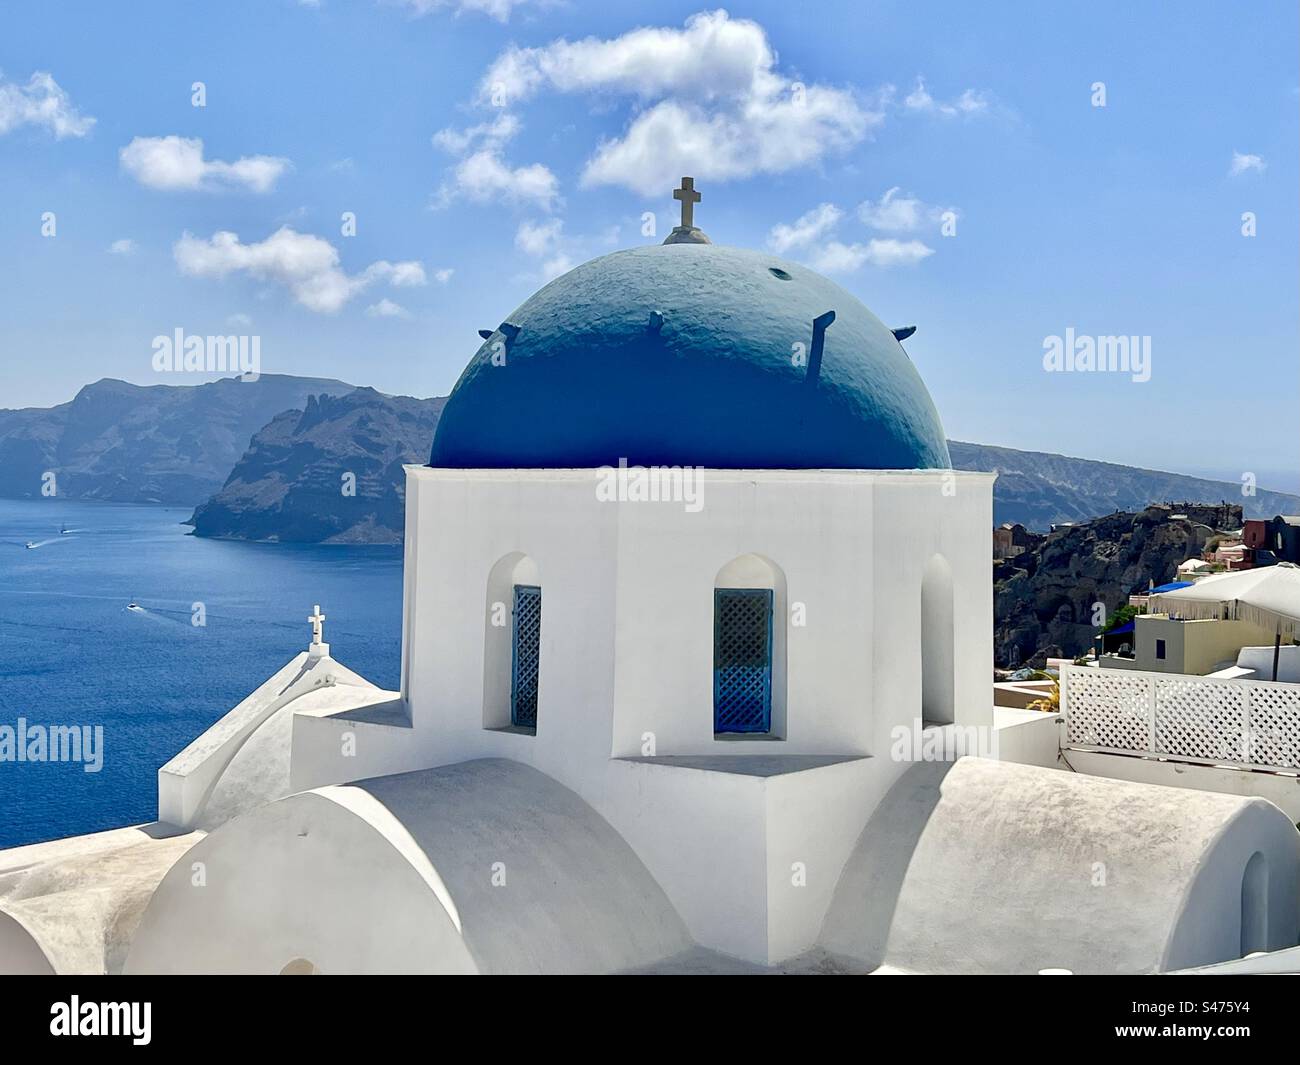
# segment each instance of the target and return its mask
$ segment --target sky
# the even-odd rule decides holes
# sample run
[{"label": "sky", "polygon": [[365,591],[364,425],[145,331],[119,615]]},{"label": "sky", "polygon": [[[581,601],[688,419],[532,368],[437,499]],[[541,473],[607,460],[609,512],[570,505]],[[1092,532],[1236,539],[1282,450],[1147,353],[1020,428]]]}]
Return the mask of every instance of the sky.
[{"label": "sky", "polygon": [[[1237,480],[1252,473],[1261,487],[1300,491],[1300,83],[1297,4],[1188,2],[1174,19],[1160,3],[853,2],[729,4],[497,0],[136,0],[131,4],[14,0],[0,14],[0,407],[52,406],[104,376],[145,384],[196,384],[208,377],[155,370],[153,338],[172,334],[258,336],[263,371],[326,376],[405,395],[446,395],[480,339],[546,281],[593,256],[662,239],[678,218],[670,190],[687,173],[703,196],[695,220],[715,242],[762,249],[826,272],[890,326],[918,325],[906,348],[930,389],[949,437]],[[1126,336],[1150,361],[1103,372],[1049,360],[1056,337],[1082,355],[1095,338]]]}]

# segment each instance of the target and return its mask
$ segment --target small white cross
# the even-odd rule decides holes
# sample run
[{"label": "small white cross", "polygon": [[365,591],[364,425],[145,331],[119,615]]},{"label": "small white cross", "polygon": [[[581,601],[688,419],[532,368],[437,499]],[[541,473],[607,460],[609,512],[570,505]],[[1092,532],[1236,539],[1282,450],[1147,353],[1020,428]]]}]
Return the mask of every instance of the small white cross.
[{"label": "small white cross", "polygon": [[314,614],[308,617],[307,620],[312,623],[313,631],[312,645],[322,645],[323,623],[327,618],[321,611],[319,604],[314,606]]},{"label": "small white cross", "polygon": [[681,188],[673,190],[673,198],[681,201],[681,227],[687,229],[693,229],[693,204],[700,202],[702,198],[701,194],[694,190],[693,178],[684,176],[681,180]]}]

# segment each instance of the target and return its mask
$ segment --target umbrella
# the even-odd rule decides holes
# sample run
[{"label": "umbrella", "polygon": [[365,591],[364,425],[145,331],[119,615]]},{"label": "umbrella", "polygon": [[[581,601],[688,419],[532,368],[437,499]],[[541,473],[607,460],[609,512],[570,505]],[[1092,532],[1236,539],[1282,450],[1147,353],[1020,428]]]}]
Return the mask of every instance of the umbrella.
[{"label": "umbrella", "polygon": [[1284,634],[1294,639],[1300,624],[1300,567],[1290,563],[1280,563],[1270,566],[1208,576],[1189,587],[1151,595],[1150,610],[1186,619],[1217,619],[1249,621],[1261,627],[1275,629],[1274,680],[1276,676],[1281,639]]}]

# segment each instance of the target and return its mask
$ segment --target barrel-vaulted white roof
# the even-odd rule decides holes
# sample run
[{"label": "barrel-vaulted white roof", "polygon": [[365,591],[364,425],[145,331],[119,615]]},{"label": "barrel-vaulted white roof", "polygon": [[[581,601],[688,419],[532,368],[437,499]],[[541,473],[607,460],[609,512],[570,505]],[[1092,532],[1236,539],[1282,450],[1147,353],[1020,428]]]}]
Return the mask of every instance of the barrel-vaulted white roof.
[{"label": "barrel-vaulted white roof", "polygon": [[895,786],[871,819],[840,879],[820,940],[826,950],[864,965],[934,973],[1034,973],[1049,967],[1081,973],[1140,973],[1168,971],[1238,958],[1251,950],[1276,950],[1295,943],[1300,867],[1300,836],[1285,814],[1267,800],[1122,781],[1033,766],[964,757],[945,776],[943,764],[919,764]]},{"label": "barrel-vaulted white roof", "polygon": [[[693,942],[667,897],[623,838],[578,795],[531,767],[505,759],[485,759],[294,794],[236,818],[205,836],[163,880],[146,911],[127,960],[125,972],[196,973],[359,972],[426,973],[612,972],[644,966],[689,949]],[[194,887],[195,863],[203,870],[205,887]]]}]

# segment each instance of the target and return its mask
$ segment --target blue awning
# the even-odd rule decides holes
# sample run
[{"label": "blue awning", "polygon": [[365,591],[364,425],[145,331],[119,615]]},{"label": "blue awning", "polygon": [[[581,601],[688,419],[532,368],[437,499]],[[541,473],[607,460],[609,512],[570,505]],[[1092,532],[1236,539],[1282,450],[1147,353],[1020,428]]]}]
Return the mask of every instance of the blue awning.
[{"label": "blue awning", "polygon": [[1133,620],[1129,620],[1128,622],[1114,629],[1108,631],[1103,635],[1110,636],[1134,631],[1135,625]]},{"label": "blue awning", "polygon": [[1188,581],[1176,581],[1150,588],[1146,594],[1157,594],[1170,592],[1192,586],[1194,582]]}]

